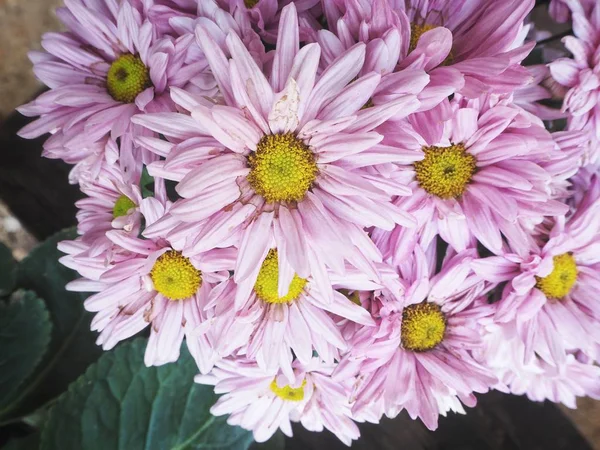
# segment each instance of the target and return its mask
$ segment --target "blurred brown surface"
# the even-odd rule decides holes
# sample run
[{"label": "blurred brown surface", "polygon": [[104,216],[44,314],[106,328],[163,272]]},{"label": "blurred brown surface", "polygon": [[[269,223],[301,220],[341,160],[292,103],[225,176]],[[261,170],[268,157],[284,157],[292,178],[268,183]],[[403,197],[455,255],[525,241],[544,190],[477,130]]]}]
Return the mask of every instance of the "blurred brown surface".
[{"label": "blurred brown surface", "polygon": [[[40,189],[41,185],[51,186],[53,180],[44,178],[45,173],[60,173],[61,182],[69,169],[56,170],[58,162],[38,159],[41,151],[41,141],[25,141],[15,136],[15,131],[26,123],[24,118],[11,114],[17,106],[30,100],[41,87],[33,73],[31,64],[27,56],[28,50],[41,49],[41,37],[44,32],[60,30],[60,25],[54,13],[55,8],[62,4],[62,0],[0,0],[0,84],[0,150],[3,154],[0,165],[0,240],[11,247],[16,258],[22,258],[30,249],[35,241],[25,230],[26,229],[38,238],[47,236],[51,230],[45,228],[47,214],[57,214],[63,218],[61,223],[64,228],[72,223],[64,217],[74,215],[73,205],[60,205],[60,199],[73,203],[75,196],[72,190],[64,196],[65,191],[56,191],[45,189]],[[24,227],[12,216],[9,210],[20,219]],[[33,172],[38,172],[38,176],[32,177],[28,176]]]},{"label": "blurred brown surface", "polygon": [[[27,101],[41,86],[34,76],[30,63],[27,57],[27,52],[32,49],[41,49],[40,40],[42,33],[59,28],[59,24],[53,12],[61,2],[60,0],[29,1],[13,0],[0,0],[0,61],[0,121],[7,117],[17,106]],[[13,250],[13,254],[16,259],[22,259],[31,249],[35,245],[36,241],[22,226],[20,222],[15,218],[4,203],[0,201],[0,240]],[[13,149],[3,148],[0,151],[10,151]]]},{"label": "blurred brown surface", "polygon": [[594,400],[590,398],[580,398],[577,403],[578,409],[574,410],[561,406],[562,411],[576,426],[580,433],[582,433],[591,444],[595,450],[600,450],[600,401]]},{"label": "blurred brown surface", "polygon": [[27,51],[34,49],[41,49],[41,36],[44,32],[58,29],[59,23],[54,14],[54,9],[61,4],[61,0],[0,0],[0,120],[6,117],[15,107],[28,100],[32,94],[38,90],[40,86],[31,69],[31,64],[27,57]]},{"label": "blurred brown surface", "polygon": [[36,244],[36,239],[24,229],[19,221],[13,216],[4,203],[0,202],[0,242],[4,243],[12,250],[14,258],[17,260],[23,259]]}]

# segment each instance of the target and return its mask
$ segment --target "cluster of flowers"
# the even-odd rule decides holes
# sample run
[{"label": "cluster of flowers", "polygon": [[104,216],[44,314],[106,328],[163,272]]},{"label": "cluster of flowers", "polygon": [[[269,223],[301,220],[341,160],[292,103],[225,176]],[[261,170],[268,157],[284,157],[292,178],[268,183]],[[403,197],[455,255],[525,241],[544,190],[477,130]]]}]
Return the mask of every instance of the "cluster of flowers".
[{"label": "cluster of flowers", "polygon": [[[42,52],[31,52],[35,74],[51,89],[18,110],[37,119],[20,132],[27,139],[51,133],[44,147],[45,156],[75,164],[70,176],[86,196],[77,203],[80,238],[60,244],[62,262],[82,275],[68,289],[94,293],[85,302],[105,350],[150,326],[145,363],[152,366],[177,361],[183,340],[200,369],[196,382],[214,385],[221,397],[211,412],[253,432],[257,442],[266,440],[278,429],[291,436],[291,421],[317,432],[327,428],[348,445],[360,436],[355,422],[375,422],[404,410],[435,430],[440,415],[476,405],[476,394],[492,389],[575,406],[576,396],[600,397],[600,252],[600,183],[597,163],[600,146],[600,8],[595,0],[553,0],[550,10],[558,21],[574,20],[576,36],[563,40],[575,58],[559,58],[547,65],[525,67],[522,62],[535,46],[535,30],[527,20],[535,0],[106,0],[67,0],[57,14],[69,31],[44,35]],[[550,133],[542,120],[568,118],[566,130]],[[563,110],[550,109],[543,100],[564,98]]]}]

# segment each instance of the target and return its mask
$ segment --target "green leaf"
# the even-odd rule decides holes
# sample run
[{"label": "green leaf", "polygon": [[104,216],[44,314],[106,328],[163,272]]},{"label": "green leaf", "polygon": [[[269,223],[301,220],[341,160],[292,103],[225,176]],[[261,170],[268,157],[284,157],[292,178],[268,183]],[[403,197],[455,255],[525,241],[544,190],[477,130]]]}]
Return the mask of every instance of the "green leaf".
[{"label": "green leaf", "polygon": [[0,304],[0,410],[4,408],[8,400],[16,395],[17,390],[26,378],[29,377],[42,358],[50,341],[51,325],[48,312],[43,301],[38,298],[34,293],[27,291],[18,291],[12,295],[9,302]]},{"label": "green leaf", "polygon": [[12,251],[0,242],[0,297],[7,296],[13,291],[16,279],[16,263],[12,255]]},{"label": "green leaf", "polygon": [[143,198],[146,198],[154,196],[154,178],[148,174],[147,166],[144,165],[141,176],[140,182],[140,186]]},{"label": "green leaf", "polygon": [[139,450],[173,450],[196,449],[246,450],[252,441],[251,433],[240,428],[227,425],[226,417],[213,417],[208,411],[217,398],[211,387],[194,383],[193,378],[197,371],[195,364],[185,347],[177,363],[156,367],[145,367],[142,359],[147,341],[144,337],[122,344],[113,351],[106,353],[79,378],[59,400],[51,410],[43,431],[41,450]]},{"label": "green leaf", "polygon": [[72,229],[58,233],[37,247],[18,266],[17,286],[34,291],[39,297],[44,299],[53,325],[51,340],[47,353],[42,362],[16,398],[10,398],[10,404],[0,410],[0,417],[5,420],[30,413],[48,401],[64,392],[69,384],[80,376],[90,364],[98,359],[102,351],[95,343],[96,336],[90,329],[92,314],[85,311],[83,307],[84,294],[65,291],[66,283],[76,278],[76,273],[60,264],[57,259],[63,255],[56,247],[59,241],[76,238],[76,232]]}]

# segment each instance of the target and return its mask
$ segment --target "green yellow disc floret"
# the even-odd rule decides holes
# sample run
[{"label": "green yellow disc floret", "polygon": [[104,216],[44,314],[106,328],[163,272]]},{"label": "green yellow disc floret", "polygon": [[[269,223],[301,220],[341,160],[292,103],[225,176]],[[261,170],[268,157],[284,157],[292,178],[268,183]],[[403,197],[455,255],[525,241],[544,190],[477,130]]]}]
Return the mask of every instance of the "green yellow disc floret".
[{"label": "green yellow disc floret", "polygon": [[170,300],[174,301],[186,299],[192,297],[198,290],[202,283],[202,273],[194,267],[188,258],[183,256],[180,251],[170,250],[161,255],[155,262],[150,274],[155,290]]},{"label": "green yellow disc floret", "polygon": [[547,298],[554,299],[562,299],[570,293],[577,280],[578,275],[578,271],[575,259],[571,253],[566,253],[553,257],[554,269],[547,277],[536,277],[537,282],[535,286],[545,294]]},{"label": "green yellow disc floret", "polygon": [[416,352],[422,352],[434,349],[438,345],[443,341],[447,324],[446,319],[439,305],[425,301],[424,302],[407,306],[403,309],[401,328],[401,344],[404,349]]},{"label": "green yellow disc floret", "polygon": [[279,279],[278,256],[277,250],[271,248],[261,267],[257,279],[254,286],[254,290],[258,298],[269,304],[276,304],[289,303],[297,299],[304,290],[307,280],[299,277],[295,274],[289,286],[287,294],[282,297],[278,296],[278,283]]},{"label": "green yellow disc floret", "polygon": [[287,385],[283,387],[279,387],[275,379],[274,379],[270,385],[271,391],[280,398],[286,401],[299,402],[304,399],[304,388],[306,384],[306,379],[303,381],[301,386],[297,388],[292,388],[291,386]]},{"label": "green yellow disc floret", "polygon": [[261,196],[268,202],[289,202],[302,200],[315,181],[318,171],[314,154],[305,143],[298,139],[294,134],[284,134],[266,135],[258,142],[256,151],[249,156],[248,163],[251,170],[247,178],[254,191]]},{"label": "green yellow disc floret", "polygon": [[138,55],[124,54],[115,60],[111,65],[108,71],[107,78],[107,88],[108,92],[114,100],[124,103],[133,103],[138,95],[147,88],[152,86],[148,68],[144,64]]},{"label": "green yellow disc floret", "polygon": [[434,146],[422,148],[425,155],[423,160],[414,163],[416,178],[420,186],[429,193],[443,199],[458,198],[463,194],[467,186],[471,181],[476,169],[476,158],[467,152],[463,144],[455,144],[448,147],[438,147]]}]

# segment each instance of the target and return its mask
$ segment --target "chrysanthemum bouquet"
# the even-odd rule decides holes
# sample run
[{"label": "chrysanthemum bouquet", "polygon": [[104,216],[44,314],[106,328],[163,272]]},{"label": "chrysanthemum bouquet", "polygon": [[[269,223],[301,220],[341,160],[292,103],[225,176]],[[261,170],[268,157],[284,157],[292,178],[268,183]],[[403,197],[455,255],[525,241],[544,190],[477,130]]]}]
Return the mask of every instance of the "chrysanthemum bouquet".
[{"label": "chrysanthemum bouquet", "polygon": [[576,396],[600,397],[600,243],[600,181],[597,174],[600,142],[600,4],[594,0],[552,0],[549,11],[557,21],[574,23],[563,49],[529,19],[535,0],[68,0],[57,13],[68,31],[44,35],[42,52],[31,52],[35,73],[50,89],[18,111],[38,118],[20,132],[27,139],[50,133],[43,155],[73,164],[71,179],[86,196],[78,203],[78,238],[59,242],[63,264],[82,275],[66,289],[90,294],[84,308],[96,314],[90,325],[104,351],[141,332],[149,337],[114,353],[136,359],[135,349],[147,366],[177,366],[188,351],[195,364],[187,376],[221,394],[209,412],[253,433],[255,441],[267,441],[278,429],[290,437],[294,421],[313,431],[327,429],[348,445],[360,436],[355,422],[376,422],[405,410],[433,431],[440,415],[476,406],[476,395],[493,389],[574,407]]}]

